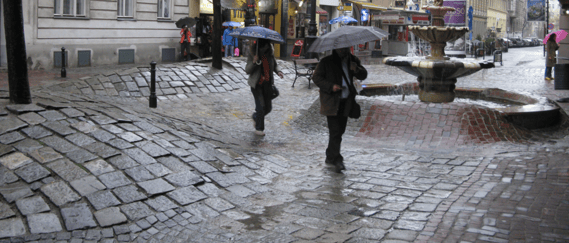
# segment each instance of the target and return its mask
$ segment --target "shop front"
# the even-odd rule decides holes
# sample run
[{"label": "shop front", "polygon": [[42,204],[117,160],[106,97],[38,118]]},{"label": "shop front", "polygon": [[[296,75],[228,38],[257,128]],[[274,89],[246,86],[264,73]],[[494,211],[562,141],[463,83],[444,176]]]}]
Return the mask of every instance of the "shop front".
[{"label": "shop front", "polygon": [[425,48],[420,45],[425,45],[429,43],[424,43],[418,38],[413,35],[408,29],[408,25],[421,25],[423,26],[430,25],[430,21],[429,14],[415,11],[407,11],[391,10],[382,12],[378,15],[374,15],[372,22],[377,26],[389,32],[388,40],[383,44],[383,55],[405,56],[409,53],[412,52],[410,44],[416,42],[418,49]]},{"label": "shop front", "polygon": [[[308,32],[310,20],[310,10],[312,1],[308,0],[300,1],[302,0],[291,0],[289,3],[289,14],[288,25],[286,34],[287,46],[287,50],[289,50],[288,56],[295,58],[303,57],[306,50],[303,49],[306,36],[308,36]],[[327,28],[327,26],[321,26],[321,19],[328,19],[328,12],[317,5],[316,8],[316,18],[315,18],[318,37],[321,33],[322,28]]]},{"label": "shop front", "polygon": [[[375,26],[374,23],[373,17],[379,15],[382,11],[386,11],[388,9],[369,2],[365,2],[354,0],[347,1],[353,4],[353,13],[354,18],[358,20],[359,25],[366,26]],[[368,63],[372,63],[379,60],[384,54],[383,52],[383,48],[384,38],[376,41],[370,42],[356,46],[354,49],[353,54],[359,57],[363,62]]]}]

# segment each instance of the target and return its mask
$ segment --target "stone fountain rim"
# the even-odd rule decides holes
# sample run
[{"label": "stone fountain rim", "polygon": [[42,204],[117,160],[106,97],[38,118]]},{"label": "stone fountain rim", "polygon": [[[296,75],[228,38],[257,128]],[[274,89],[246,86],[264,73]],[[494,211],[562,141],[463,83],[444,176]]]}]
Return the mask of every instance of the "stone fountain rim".
[{"label": "stone fountain rim", "polygon": [[[505,103],[515,103],[519,104],[511,107],[519,107],[531,105],[541,105],[545,106],[551,104],[542,104],[538,99],[522,94],[497,88],[478,88],[456,87],[455,92],[459,98],[467,98],[470,96],[477,96],[479,100],[493,101],[500,100]],[[413,90],[418,91],[418,83],[414,82],[407,82],[409,83],[397,84],[382,83],[376,84],[364,84],[363,90],[361,95],[370,97],[380,95],[389,95],[387,94],[364,94],[368,91],[377,90],[381,89],[382,90],[397,89],[401,87],[411,87]],[[491,108],[494,109],[501,109],[499,108]]]},{"label": "stone fountain rim", "polygon": [[[486,61],[476,62],[474,58],[472,62],[470,59],[455,59],[449,60],[427,59],[413,60],[414,57],[388,57],[384,58],[382,62],[387,65],[394,66],[386,63],[390,62],[392,65],[395,61],[399,64],[408,64],[406,65],[394,65],[397,66],[406,66],[423,69],[446,68],[476,69],[486,69],[494,67],[492,62]],[[462,67],[456,67],[457,63],[458,65],[462,64]],[[467,61],[461,61],[463,60],[469,60]]]}]

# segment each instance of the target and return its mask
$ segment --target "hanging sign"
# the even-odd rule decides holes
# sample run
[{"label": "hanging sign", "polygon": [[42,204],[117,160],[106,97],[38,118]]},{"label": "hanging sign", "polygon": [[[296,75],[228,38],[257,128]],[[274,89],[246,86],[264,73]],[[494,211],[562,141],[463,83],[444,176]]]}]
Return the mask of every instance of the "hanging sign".
[{"label": "hanging sign", "polygon": [[207,0],[200,0],[200,13],[205,14],[213,14],[213,3]]},{"label": "hanging sign", "polygon": [[546,10],[545,4],[545,0],[528,0],[527,3],[527,21],[545,21]]},{"label": "hanging sign", "polygon": [[369,10],[367,9],[362,9],[361,12],[361,21],[364,22],[368,21],[369,17]]},{"label": "hanging sign", "polygon": [[445,24],[450,25],[465,25],[466,7],[466,1],[464,0],[460,0],[450,1],[448,0],[443,2],[443,6],[446,6],[455,8],[455,11],[450,11],[445,14],[444,18]]},{"label": "hanging sign", "polygon": [[350,3],[346,3],[343,5],[341,5],[337,7],[337,10],[342,11],[352,11],[353,7],[352,9],[352,4]]}]

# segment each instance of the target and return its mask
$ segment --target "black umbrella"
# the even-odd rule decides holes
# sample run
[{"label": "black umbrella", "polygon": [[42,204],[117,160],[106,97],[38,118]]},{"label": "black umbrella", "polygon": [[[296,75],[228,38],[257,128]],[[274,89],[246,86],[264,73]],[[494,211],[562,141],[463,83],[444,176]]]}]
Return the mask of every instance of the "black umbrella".
[{"label": "black umbrella", "polygon": [[180,19],[175,23],[178,28],[182,28],[185,24],[186,25],[189,27],[193,26],[198,21],[194,18],[186,17]]}]

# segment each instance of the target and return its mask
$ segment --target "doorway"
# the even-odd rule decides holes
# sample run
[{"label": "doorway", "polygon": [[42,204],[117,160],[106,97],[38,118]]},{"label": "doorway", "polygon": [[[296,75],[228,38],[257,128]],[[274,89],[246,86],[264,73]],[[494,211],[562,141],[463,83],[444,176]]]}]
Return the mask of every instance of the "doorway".
[{"label": "doorway", "polygon": [[260,13],[260,26],[273,30],[275,30],[275,14]]}]

